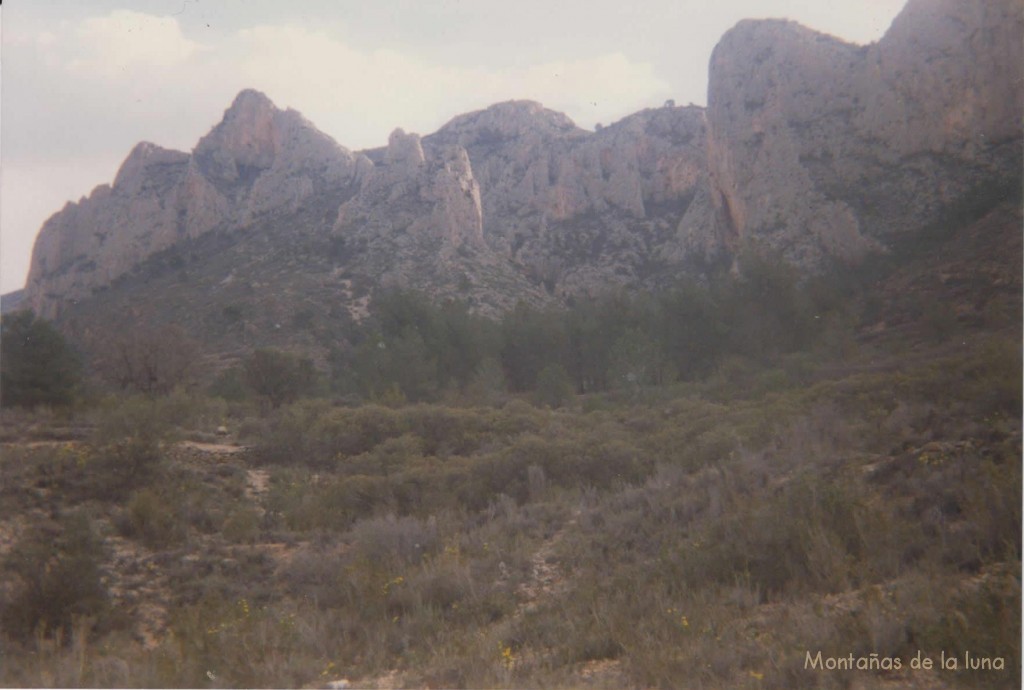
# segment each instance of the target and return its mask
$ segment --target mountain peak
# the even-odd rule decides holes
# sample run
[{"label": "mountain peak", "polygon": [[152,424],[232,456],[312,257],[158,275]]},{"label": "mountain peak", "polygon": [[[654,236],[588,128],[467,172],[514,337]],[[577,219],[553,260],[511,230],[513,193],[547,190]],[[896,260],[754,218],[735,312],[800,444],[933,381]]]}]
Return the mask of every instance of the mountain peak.
[{"label": "mountain peak", "polygon": [[257,110],[279,110],[271,99],[263,93],[255,89],[247,88],[239,92],[226,112],[226,114],[234,112],[243,112]]},{"label": "mountain peak", "polygon": [[539,102],[528,100],[512,100],[494,104],[482,110],[468,113],[452,119],[434,135],[444,140],[451,139],[463,146],[495,140],[505,140],[523,137],[560,137],[576,135],[584,132],[565,114],[546,108]]},{"label": "mountain peak", "polygon": [[275,119],[281,112],[266,95],[252,89],[247,89],[240,92],[226,111],[220,123],[198,142],[194,153],[205,174],[213,178],[233,181],[239,174],[236,166],[243,166],[250,169],[267,169],[272,163],[276,154],[278,139],[275,135]]},{"label": "mountain peak", "polygon": [[136,144],[120,167],[114,180],[113,187],[122,190],[134,188],[146,169],[155,165],[169,165],[178,164],[183,165],[187,162],[189,157],[187,153],[164,148],[150,142],[144,141]]}]

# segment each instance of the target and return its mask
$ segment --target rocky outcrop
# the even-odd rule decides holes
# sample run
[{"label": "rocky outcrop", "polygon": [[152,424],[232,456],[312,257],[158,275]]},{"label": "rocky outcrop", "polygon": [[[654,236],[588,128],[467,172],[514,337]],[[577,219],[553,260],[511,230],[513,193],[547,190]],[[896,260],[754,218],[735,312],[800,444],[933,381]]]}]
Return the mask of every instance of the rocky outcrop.
[{"label": "rocky outcrop", "polygon": [[27,304],[44,316],[54,318],[62,304],[81,299],[129,271],[142,260],[186,238],[193,238],[214,229],[243,227],[262,214],[288,213],[316,195],[332,195],[341,201],[373,165],[338,145],[292,110],[280,111],[262,94],[249,90],[241,92],[220,122],[189,154],[168,150],[147,142],[138,144],[125,160],[111,185],[102,185],[77,203],[70,203],[45,223],[36,242],[27,285]]},{"label": "rocky outcrop", "polygon": [[545,109],[535,102],[522,101],[499,104],[480,112],[460,116],[426,139],[428,145],[458,144],[467,150],[484,193],[485,236],[493,246],[504,248],[516,240],[517,223],[507,223],[508,216],[540,215],[548,222],[559,222],[590,213],[619,212],[638,219],[646,216],[646,204],[663,205],[688,195],[705,169],[702,110],[670,107],[644,111],[592,134],[578,128],[564,115]]},{"label": "rocky outcrop", "polygon": [[[568,118],[529,101],[513,101],[458,117],[424,140],[425,148],[459,145],[466,149],[482,191],[484,240],[491,249],[515,262],[535,284],[543,284],[550,293],[563,294],[615,283],[636,283],[644,278],[644,268],[668,256],[678,256],[676,231],[693,202],[707,185],[704,122],[702,109],[667,107],[642,111],[593,134],[577,128]],[[712,213],[708,204],[702,213],[691,213],[688,223],[706,232]]]},{"label": "rocky outcrop", "polygon": [[749,237],[781,251],[790,261],[813,271],[835,259],[853,263],[938,220],[950,205],[1004,179],[1019,179],[1022,88],[1022,5],[1014,0],[968,3],[951,0],[911,0],[879,43],[861,48],[785,21],[743,21],[724,36],[716,48],[710,64],[708,156],[718,236],[702,239],[708,247],[734,247]]},{"label": "rocky outcrop", "polygon": [[946,153],[970,159],[986,158],[992,147],[1007,140],[1020,138],[1024,88],[1024,5],[1014,0],[991,0],[984,2],[963,2],[959,0],[910,0],[883,39],[867,51],[865,67],[858,76],[857,90],[865,94],[866,104],[855,122],[858,131],[874,133],[901,158],[923,151]]},{"label": "rocky outcrop", "polygon": [[396,129],[390,136],[383,163],[370,169],[363,177],[359,192],[340,207],[335,227],[338,234],[346,238],[360,238],[367,242],[382,237],[405,243],[436,247],[440,251],[452,251],[466,244],[482,246],[482,213],[480,191],[465,149],[455,144],[432,152],[428,161],[419,136]]},{"label": "rocky outcrop", "polygon": [[453,142],[424,148],[420,136],[397,129],[390,135],[387,149],[373,153],[378,163],[363,176],[358,193],[340,206],[332,232],[335,241],[346,248],[348,267],[353,267],[358,274],[370,276],[381,287],[399,286],[418,289],[440,298],[469,297],[478,311],[491,313],[509,308],[519,299],[538,300],[535,288],[502,256],[490,249],[484,240],[481,190],[465,147]]},{"label": "rocky outcrop", "polygon": [[144,142],[134,148],[119,170],[112,185],[102,185],[77,203],[69,203],[45,223],[35,243],[28,283],[26,304],[48,318],[55,316],[59,304],[89,295],[94,287],[107,284],[146,257],[177,242],[186,233],[181,210],[183,182],[188,172],[189,154],[169,150]]},{"label": "rocky outcrop", "polygon": [[190,185],[188,213],[191,222],[189,234],[197,235],[223,223],[245,224],[261,214],[272,212],[293,212],[307,199],[317,194],[332,193],[352,187],[370,167],[369,161],[352,153],[318,130],[295,110],[279,110],[265,95],[253,90],[240,92],[219,125],[199,141],[193,152],[186,184]]},{"label": "rocky outcrop", "polygon": [[[676,244],[677,227],[700,190],[707,187],[703,110],[667,107],[640,112],[593,134],[578,128],[567,117],[529,101],[511,101],[456,118],[425,139],[396,129],[385,150],[369,152],[378,165],[365,178],[358,194],[341,206],[334,232],[361,251],[360,262],[374,265],[376,275],[403,275],[408,285],[411,272],[451,272],[445,263],[472,250],[476,261],[489,260],[521,275],[519,279],[557,295],[594,289],[609,283],[637,283],[651,263],[672,257],[666,248]],[[713,215],[708,203],[688,221],[705,230]]]}]

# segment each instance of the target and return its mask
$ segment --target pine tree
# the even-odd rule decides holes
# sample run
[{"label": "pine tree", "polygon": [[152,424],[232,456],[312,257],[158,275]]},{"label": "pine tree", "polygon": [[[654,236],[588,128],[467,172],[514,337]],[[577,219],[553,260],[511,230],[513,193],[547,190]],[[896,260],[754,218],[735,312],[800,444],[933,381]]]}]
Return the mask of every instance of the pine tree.
[{"label": "pine tree", "polygon": [[81,366],[78,356],[52,324],[36,316],[31,310],[25,310],[3,316],[0,322],[0,405],[7,407],[11,406],[32,407],[43,405],[68,405],[73,401],[81,382]]}]

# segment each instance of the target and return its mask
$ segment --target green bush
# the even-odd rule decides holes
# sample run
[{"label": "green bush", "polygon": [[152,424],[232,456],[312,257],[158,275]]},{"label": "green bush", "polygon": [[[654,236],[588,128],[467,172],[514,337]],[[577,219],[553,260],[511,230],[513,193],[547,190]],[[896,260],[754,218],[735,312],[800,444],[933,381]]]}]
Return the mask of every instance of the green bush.
[{"label": "green bush", "polygon": [[471,402],[478,405],[498,406],[507,399],[507,384],[504,373],[498,360],[491,356],[482,360],[478,365],[465,389],[466,398]]},{"label": "green bush", "polygon": [[35,316],[32,311],[20,311],[0,317],[0,405],[7,407],[13,406],[30,407],[41,405],[68,405],[73,402],[81,384],[81,365],[78,357],[61,335],[49,322]]},{"label": "green bush", "polygon": [[147,488],[136,492],[129,501],[119,526],[124,535],[142,540],[150,549],[156,550],[165,549],[183,540],[186,536],[187,526],[175,511],[169,497]]},{"label": "green bush", "polygon": [[750,504],[726,493],[727,509],[712,525],[709,531],[693,539],[681,561],[686,580],[691,587],[715,583],[724,585],[731,584],[739,577],[760,590],[774,596],[812,591],[839,591],[857,582],[854,563],[863,563],[869,552],[865,536],[860,531],[865,510],[850,487],[805,475],[791,482],[772,499]]},{"label": "green bush", "polygon": [[77,512],[64,518],[55,526],[40,526],[31,531],[16,544],[4,561],[4,568],[15,575],[15,586],[5,594],[0,621],[6,633],[18,639],[27,640],[37,631],[45,635],[61,634],[68,641],[74,621],[81,618],[90,618],[96,625],[105,623],[110,612],[109,597],[101,579],[101,567],[105,556],[102,543],[85,514]]},{"label": "green bush", "polygon": [[293,401],[312,392],[317,382],[318,375],[311,359],[275,349],[258,349],[244,361],[243,368],[246,383],[258,395],[264,398],[275,409],[285,403]]},{"label": "green bush", "polygon": [[534,397],[537,406],[556,408],[562,407],[572,399],[574,393],[571,380],[564,367],[558,364],[548,364],[537,374]]},{"label": "green bush", "polygon": [[167,413],[159,401],[141,397],[135,397],[119,401],[102,411],[89,443],[91,480],[100,494],[112,498],[120,498],[130,490],[154,480],[162,468],[164,447],[175,439],[175,432],[167,418]]},{"label": "green bush", "polygon": [[243,543],[250,544],[258,541],[261,533],[261,514],[253,508],[242,506],[234,509],[227,516],[223,524],[221,531],[225,539],[233,543]]},{"label": "green bush", "polygon": [[323,416],[326,406],[322,401],[301,401],[278,410],[260,424],[253,426],[253,434],[257,439],[257,456],[264,462],[288,465],[301,463],[313,466],[330,462],[332,457],[329,449],[326,445],[321,433],[313,434],[312,427]]},{"label": "green bush", "polygon": [[246,380],[245,370],[239,366],[234,366],[219,373],[207,389],[210,395],[222,398],[230,402],[239,402],[250,398],[253,392]]},{"label": "green bush", "polygon": [[321,484],[306,497],[301,498],[291,513],[286,513],[284,518],[297,527],[337,530],[345,530],[358,520],[387,512],[394,509],[389,481],[385,478],[361,475],[354,475]]}]

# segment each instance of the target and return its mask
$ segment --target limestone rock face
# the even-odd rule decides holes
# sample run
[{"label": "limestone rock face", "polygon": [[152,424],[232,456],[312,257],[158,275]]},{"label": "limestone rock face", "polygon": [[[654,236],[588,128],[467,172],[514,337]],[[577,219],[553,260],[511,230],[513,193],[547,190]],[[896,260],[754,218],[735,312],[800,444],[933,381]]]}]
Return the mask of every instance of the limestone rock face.
[{"label": "limestone rock face", "polygon": [[374,167],[364,176],[358,193],[339,208],[335,231],[343,237],[359,237],[368,243],[383,236],[400,242],[435,247],[440,251],[451,251],[465,244],[483,246],[480,190],[465,150],[456,144],[433,152],[427,160],[419,136],[397,129],[391,134],[383,164]]},{"label": "limestone rock face", "polygon": [[944,152],[969,158],[984,157],[993,144],[1020,137],[1022,108],[1024,103],[1024,5],[1014,0],[993,0],[986,2],[962,2],[955,0],[910,0],[883,39],[868,52],[866,69],[860,74],[859,90],[866,93],[867,103],[856,123],[859,130],[874,132],[902,157],[922,151]]},{"label": "limestone rock face", "polygon": [[68,205],[45,223],[36,242],[27,287],[27,304],[45,317],[55,317],[61,303],[83,298],[130,270],[142,260],[186,238],[193,238],[214,229],[242,227],[261,215],[294,211],[305,201],[322,193],[338,197],[339,202],[353,191],[359,179],[371,165],[322,134],[296,112],[279,110],[261,93],[249,90],[238,95],[220,123],[200,141],[191,155],[143,142],[134,148],[117,173],[113,185],[98,186],[89,197]]},{"label": "limestone rock face", "polygon": [[87,296],[95,286],[107,284],[146,257],[177,242],[185,231],[179,211],[182,183],[187,173],[189,155],[143,142],[134,148],[119,170],[113,185],[102,185],[77,203],[69,203],[45,223],[36,241],[27,287],[28,295],[27,304],[46,317],[53,318],[58,302]]},{"label": "limestone rock face", "polygon": [[414,171],[425,163],[425,157],[419,135],[413,134],[407,134],[399,128],[394,130],[390,136],[385,158],[386,163],[392,170],[399,170]]},{"label": "limestone rock face", "polygon": [[188,235],[195,236],[223,224],[247,224],[255,217],[268,212],[293,212],[307,199],[318,193],[345,188],[355,184],[365,167],[356,156],[321,132],[294,110],[280,110],[265,96],[257,91],[247,90],[240,93],[219,124],[197,144],[191,159],[188,176],[187,213],[189,220]]},{"label": "limestone rock face", "polygon": [[[705,237],[714,214],[710,203],[690,204],[694,199],[708,197],[703,110],[669,107],[642,111],[595,133],[579,129],[565,116],[528,101],[513,101],[455,118],[436,133],[422,138],[396,129],[386,149],[369,153],[378,164],[364,177],[359,193],[340,207],[334,232],[382,279],[408,285],[423,283],[424,275],[463,274],[470,285],[501,285],[517,292],[488,302],[513,304],[517,298],[544,299],[583,291],[596,292],[612,284],[636,284],[647,279],[658,266],[668,266],[683,256],[679,225],[684,221]],[[470,258],[484,269],[469,267]]]},{"label": "limestone rock face", "polygon": [[[643,278],[641,267],[668,255],[667,247],[677,245],[676,230],[690,204],[707,182],[703,110],[696,108],[665,108],[645,110],[592,134],[578,128],[568,118],[531,102],[510,102],[458,117],[424,140],[425,148],[459,145],[466,149],[482,191],[484,240],[492,250],[513,260],[534,282],[543,283],[549,292],[566,293],[582,289],[593,290],[608,282],[633,282]],[[710,206],[690,223],[706,233],[712,217]]]},{"label": "limestone rock face", "polygon": [[340,206],[332,233],[349,254],[359,273],[373,275],[378,285],[410,287],[443,297],[464,297],[468,289],[480,292],[477,308],[486,312],[509,308],[521,297],[536,299],[535,289],[501,256],[490,249],[484,241],[481,191],[467,150],[455,142],[424,147],[420,137],[397,128],[390,136],[387,150],[375,154],[379,162],[363,175],[358,193]]},{"label": "limestone rock face", "polygon": [[936,221],[951,203],[1008,175],[1019,175],[1022,90],[1022,5],[1014,0],[968,3],[951,0],[911,0],[879,43],[861,48],[786,21],[744,21],[724,35],[711,59],[708,113],[708,157],[718,236],[706,244],[733,248],[745,238],[755,238],[783,252],[792,261],[812,271],[831,259],[856,262],[870,252],[884,250],[892,240]]}]

